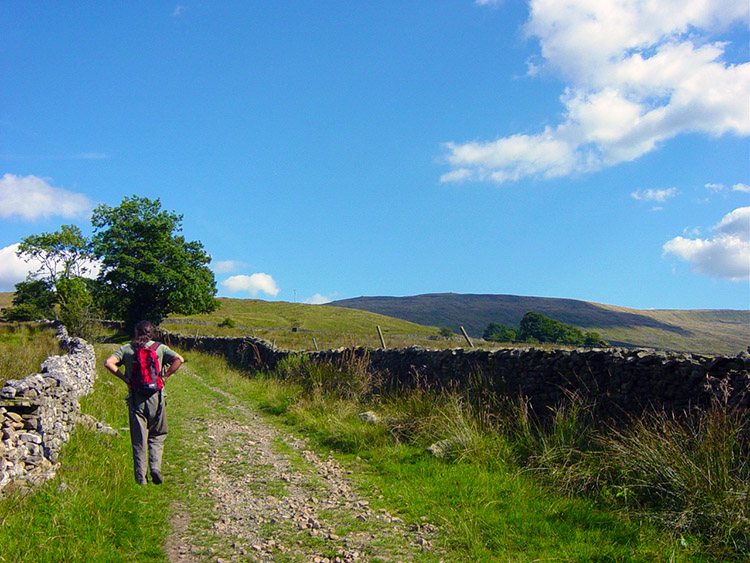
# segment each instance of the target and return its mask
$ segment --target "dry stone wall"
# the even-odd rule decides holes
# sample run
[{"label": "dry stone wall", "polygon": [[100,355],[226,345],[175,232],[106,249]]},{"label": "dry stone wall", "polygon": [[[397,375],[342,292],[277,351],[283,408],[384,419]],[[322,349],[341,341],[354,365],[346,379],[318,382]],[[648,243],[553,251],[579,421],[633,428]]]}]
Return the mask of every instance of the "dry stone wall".
[{"label": "dry stone wall", "polygon": [[42,364],[40,373],[30,375],[20,380],[8,380],[0,390],[0,484],[0,490],[12,482],[25,481],[33,484],[41,482],[54,476],[56,463],[62,446],[68,439],[72,430],[81,417],[79,399],[92,392],[96,377],[94,347],[82,339],[69,337],[64,327],[59,325],[57,331],[57,338],[66,354],[47,358]]},{"label": "dry stone wall", "polygon": [[[505,349],[494,351],[463,349],[439,350],[420,347],[398,349],[353,349],[356,357],[368,355],[371,368],[381,374],[383,388],[412,387],[419,384],[438,387],[477,388],[477,378],[481,379],[480,390],[510,397],[525,397],[536,412],[542,414],[561,401],[571,392],[577,392],[596,401],[601,416],[616,417],[639,414],[652,407],[681,412],[697,407],[705,408],[713,398],[723,396],[733,405],[750,408],[750,354],[743,353],[735,357],[714,357],[695,354],[663,352],[646,349],[611,348],[601,349],[553,350],[530,348]],[[194,337],[164,332],[163,339],[185,350],[193,349],[222,355],[230,361],[252,369],[272,369],[282,359],[292,354],[306,354],[321,361],[337,361],[352,354],[351,350],[342,349],[317,352],[297,352],[275,349],[266,341],[254,338]]]}]

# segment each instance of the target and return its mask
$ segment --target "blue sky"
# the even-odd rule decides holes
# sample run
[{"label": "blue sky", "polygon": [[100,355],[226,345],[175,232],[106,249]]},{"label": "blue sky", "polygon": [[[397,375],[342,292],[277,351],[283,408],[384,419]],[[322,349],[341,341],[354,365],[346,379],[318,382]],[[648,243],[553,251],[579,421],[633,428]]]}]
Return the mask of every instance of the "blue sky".
[{"label": "blue sky", "polygon": [[160,199],[165,208],[184,214],[183,235],[202,242],[212,256],[219,295],[314,303],[365,295],[411,295],[434,292],[489,293],[572,298],[636,308],[750,308],[750,63],[747,3],[734,0],[641,0],[421,1],[27,2],[6,0],[0,4],[3,33],[0,58],[0,290],[9,291],[29,268],[13,252],[20,238],[75,223],[90,235],[90,210],[100,202],[115,206],[130,194]]}]

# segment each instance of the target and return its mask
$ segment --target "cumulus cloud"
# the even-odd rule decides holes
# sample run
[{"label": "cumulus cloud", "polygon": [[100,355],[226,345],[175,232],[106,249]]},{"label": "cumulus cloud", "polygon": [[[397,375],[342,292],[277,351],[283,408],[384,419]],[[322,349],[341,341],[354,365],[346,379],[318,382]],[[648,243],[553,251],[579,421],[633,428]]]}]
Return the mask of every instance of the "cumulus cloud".
[{"label": "cumulus cloud", "polygon": [[212,268],[215,273],[219,274],[232,273],[245,266],[243,262],[231,260],[227,260],[223,261],[218,261],[212,262]]},{"label": "cumulus cloud", "polygon": [[331,298],[318,293],[309,298],[303,300],[303,303],[317,305],[329,303],[333,300]]},{"label": "cumulus cloud", "polygon": [[658,202],[662,203],[671,198],[676,196],[678,192],[675,187],[667,189],[650,189],[633,192],[629,195],[633,198],[640,201]]},{"label": "cumulus cloud", "polygon": [[25,279],[29,272],[38,270],[40,263],[28,263],[17,256],[18,244],[14,244],[0,249],[0,291],[13,291],[15,284]]},{"label": "cumulus cloud", "polygon": [[746,193],[750,193],[750,186],[746,184],[738,183],[732,186],[732,190],[735,191]]},{"label": "cumulus cloud", "polygon": [[698,132],[716,136],[727,134],[746,135],[750,132],[750,108],[747,103],[750,92],[750,63],[728,64],[722,60],[726,44],[708,38],[735,22],[745,23],[750,13],[748,3],[731,0],[662,0],[656,3],[637,0],[530,0],[530,17],[525,28],[527,34],[540,42],[542,63],[529,65],[535,76],[543,68],[559,76],[568,84],[560,98],[564,108],[564,121],[537,134],[508,136],[494,141],[444,144],[446,159],[452,169],[441,177],[444,182],[472,180],[502,182],[528,177],[552,178],[580,172],[588,172],[635,159],[681,133]]},{"label": "cumulus cloud", "polygon": [[7,173],[0,180],[0,217],[9,218],[16,216],[26,220],[32,220],[54,216],[59,216],[70,219],[86,217],[92,208],[92,203],[84,194],[77,194],[64,189],[52,186],[44,179],[31,175],[23,177]]},{"label": "cumulus cloud", "polygon": [[672,254],[690,263],[694,272],[717,277],[727,278],[734,281],[742,281],[750,279],[750,206],[736,209],[722,218],[720,222],[712,229],[713,235],[706,239],[692,239],[679,236],[667,242],[663,247],[664,254]]},{"label": "cumulus cloud", "polygon": [[256,273],[249,276],[245,275],[241,275],[231,276],[220,284],[231,293],[244,292],[250,293],[254,297],[260,292],[262,292],[275,297],[280,291],[279,287],[270,275],[263,273]]}]

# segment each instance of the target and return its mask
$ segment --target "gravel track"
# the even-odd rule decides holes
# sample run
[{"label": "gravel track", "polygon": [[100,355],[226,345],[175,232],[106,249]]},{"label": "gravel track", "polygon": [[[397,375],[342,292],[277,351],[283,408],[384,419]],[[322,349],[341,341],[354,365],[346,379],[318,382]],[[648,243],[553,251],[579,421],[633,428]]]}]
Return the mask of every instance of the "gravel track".
[{"label": "gravel track", "polygon": [[377,510],[370,506],[379,499],[378,493],[364,494],[351,482],[352,470],[345,470],[333,457],[323,458],[307,447],[306,442],[268,425],[262,417],[227,392],[207,385],[199,375],[185,368],[184,372],[228,401],[229,409],[218,409],[212,419],[192,419],[208,452],[205,475],[195,483],[199,493],[210,500],[213,524],[209,531],[198,532],[191,524],[192,517],[185,503],[179,503],[174,507],[167,547],[170,563],[195,563],[208,561],[216,563],[253,562],[307,562],[322,563],[440,561],[432,545],[437,532],[436,527],[426,522],[410,526],[384,509]]}]

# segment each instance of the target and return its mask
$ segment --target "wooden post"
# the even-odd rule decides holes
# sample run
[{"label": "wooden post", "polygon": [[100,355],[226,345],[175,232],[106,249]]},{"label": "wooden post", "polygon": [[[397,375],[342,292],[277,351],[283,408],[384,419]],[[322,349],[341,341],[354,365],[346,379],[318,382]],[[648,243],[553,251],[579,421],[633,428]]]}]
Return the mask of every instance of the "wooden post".
[{"label": "wooden post", "polygon": [[381,329],[382,328],[378,325],[376,325],[377,330],[378,334],[381,344],[382,349],[386,349],[386,345],[384,339]]},{"label": "wooden post", "polygon": [[460,326],[460,331],[461,329],[462,334],[467,342],[469,346],[473,348],[474,346],[468,335],[463,326]]},{"label": "wooden post", "polygon": [[315,338],[313,337],[312,339],[315,351],[319,351],[319,349]]},{"label": "wooden post", "polygon": [[276,338],[275,340],[275,337],[272,341],[272,349],[275,349],[276,346],[275,345]]}]

